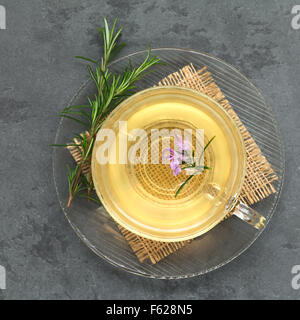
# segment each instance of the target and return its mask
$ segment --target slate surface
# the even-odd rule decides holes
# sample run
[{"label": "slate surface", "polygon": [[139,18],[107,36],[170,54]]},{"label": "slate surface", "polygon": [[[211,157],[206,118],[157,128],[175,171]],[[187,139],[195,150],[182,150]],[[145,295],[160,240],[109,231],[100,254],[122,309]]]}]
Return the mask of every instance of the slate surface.
[{"label": "slate surface", "polygon": [[[7,30],[0,30],[0,128],[1,132],[0,173],[0,264],[7,269],[7,290],[0,290],[0,299],[169,299],[222,299],[226,298],[241,299],[299,299],[300,292],[291,288],[291,267],[300,263],[300,200],[299,193],[300,165],[297,160],[300,155],[300,92],[299,88],[300,72],[299,38],[300,30],[294,30],[291,26],[293,1],[235,1],[173,0],[169,1],[69,0],[0,0],[0,4],[6,6],[7,18]],[[265,231],[255,244],[240,257],[224,267],[202,277],[176,281],[169,281],[145,279],[118,270],[95,256],[77,237],[66,221],[57,200],[52,176],[51,149],[48,145],[53,142],[58,123],[58,113],[67,103],[85,78],[86,72],[84,65],[73,58],[76,54],[98,58],[101,49],[95,28],[101,26],[104,15],[110,20],[117,16],[124,27],[123,39],[129,44],[122,55],[144,49],[149,43],[153,47],[185,47],[203,51],[223,59],[238,68],[261,90],[273,109],[280,126],[285,144],[286,158],[286,176],[282,196],[275,215]]]}]

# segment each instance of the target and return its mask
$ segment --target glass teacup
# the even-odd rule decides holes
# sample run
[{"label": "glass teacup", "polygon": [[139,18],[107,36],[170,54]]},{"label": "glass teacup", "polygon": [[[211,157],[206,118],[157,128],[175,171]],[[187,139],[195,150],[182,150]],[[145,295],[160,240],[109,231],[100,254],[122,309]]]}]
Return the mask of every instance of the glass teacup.
[{"label": "glass teacup", "polygon": [[[263,228],[266,219],[238,200],[246,172],[246,156],[244,142],[237,125],[223,107],[207,96],[191,89],[170,86],[152,88],[140,92],[123,101],[104,121],[95,143],[92,158],[92,175],[96,191],[103,205],[111,216],[121,225],[132,232],[144,237],[159,241],[182,241],[197,237],[208,231],[220,222],[230,212],[257,228]],[[175,176],[168,162],[164,160],[163,154],[165,150],[174,150],[175,140],[178,136],[184,137],[189,134],[190,149],[187,156],[194,158],[194,163],[201,159],[203,170],[196,173],[184,169],[187,161],[183,156],[180,165],[181,172]],[[194,175],[176,197],[176,191],[190,175]],[[206,150],[202,152],[205,144],[215,135],[215,138]]]}]

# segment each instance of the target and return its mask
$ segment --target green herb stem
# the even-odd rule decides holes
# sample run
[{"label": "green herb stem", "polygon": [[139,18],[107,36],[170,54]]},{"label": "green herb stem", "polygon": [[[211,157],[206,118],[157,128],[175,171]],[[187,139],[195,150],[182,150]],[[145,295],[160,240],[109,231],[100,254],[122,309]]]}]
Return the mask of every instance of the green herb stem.
[{"label": "green herb stem", "polygon": [[[80,150],[82,156],[82,160],[73,170],[67,167],[67,173],[69,188],[69,195],[68,206],[69,208],[76,194],[82,195],[83,191],[87,191],[87,197],[91,199],[90,193],[93,188],[93,184],[90,171],[89,178],[85,177],[83,173],[83,167],[90,164],[92,151],[97,134],[105,118],[111,111],[116,106],[124,99],[133,93],[136,81],[140,80],[149,68],[157,64],[161,63],[159,58],[155,57],[151,57],[151,52],[150,47],[144,61],[137,67],[132,66],[130,60],[128,67],[124,69],[122,73],[118,75],[111,73],[108,67],[113,58],[121,51],[125,44],[118,41],[122,31],[122,27],[116,30],[117,18],[110,29],[106,19],[104,19],[104,27],[98,30],[102,37],[103,41],[103,56],[99,62],[95,60],[81,56],[76,57],[88,62],[87,68],[89,76],[96,86],[96,93],[93,98],[88,97],[88,104],[84,105],[70,106],[63,109],[61,116],[75,121],[83,126],[88,133],[79,134],[75,136],[79,143],[76,147]],[[55,146],[73,146],[73,143],[64,145],[52,145]]]}]

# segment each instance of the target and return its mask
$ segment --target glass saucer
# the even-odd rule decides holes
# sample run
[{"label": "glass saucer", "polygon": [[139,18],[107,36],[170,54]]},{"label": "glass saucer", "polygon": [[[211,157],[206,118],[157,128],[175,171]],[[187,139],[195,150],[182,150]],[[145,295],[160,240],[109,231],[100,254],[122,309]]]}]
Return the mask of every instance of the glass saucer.
[{"label": "glass saucer", "polygon": [[[236,218],[232,217],[219,224],[207,233],[193,240],[190,244],[167,257],[155,265],[144,263],[140,263],[125,239],[120,233],[116,224],[104,208],[92,203],[88,203],[86,199],[77,199],[73,201],[71,208],[67,208],[68,190],[66,175],[66,164],[73,164],[73,159],[67,150],[63,148],[54,148],[53,155],[53,172],[56,189],[60,204],[67,219],[76,233],[87,246],[98,255],[115,266],[129,272],[146,277],[165,279],[174,279],[192,277],[209,272],[228,263],[245,251],[258,237],[264,229],[259,231]],[[161,79],[190,63],[197,69],[206,66],[230,103],[263,152],[278,176],[278,180],[273,183],[277,192],[253,206],[259,212],[266,217],[268,223],[274,212],[280,196],[284,174],[284,161],[283,146],[278,126],[271,109],[267,104],[261,94],[249,80],[233,67],[218,59],[203,53],[185,49],[164,48],[151,50],[153,54],[159,57],[168,64],[153,67],[153,72],[147,75],[137,83],[137,91],[151,87],[158,83]],[[55,140],[55,144],[62,144],[72,140],[74,135],[82,130],[81,126],[68,119],[61,119]],[[133,65],[140,63],[145,57],[147,51],[141,51],[119,59],[111,64],[111,70],[117,72],[125,68],[129,58]],[[94,85],[88,80],[81,86],[68,105],[86,104],[86,97],[94,93]]]}]

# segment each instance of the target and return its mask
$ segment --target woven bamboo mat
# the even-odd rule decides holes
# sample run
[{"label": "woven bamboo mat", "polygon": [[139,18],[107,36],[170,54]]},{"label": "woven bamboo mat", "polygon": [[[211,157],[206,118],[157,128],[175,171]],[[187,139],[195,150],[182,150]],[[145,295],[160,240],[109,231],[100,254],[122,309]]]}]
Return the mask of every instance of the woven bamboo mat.
[{"label": "woven bamboo mat", "polygon": [[[168,86],[170,85],[191,88],[207,95],[219,103],[230,115],[233,118],[241,132],[245,144],[247,159],[247,170],[245,179],[240,197],[240,200],[247,204],[251,205],[267,197],[276,191],[272,184],[278,178],[267,160],[263,155],[260,149],[235,112],[232,108],[220,89],[215,83],[211,74],[205,67],[197,71],[191,63],[178,71],[161,80],[158,84],[160,86]],[[154,264],[191,242],[193,240],[178,242],[161,242],[148,239],[139,236],[118,225],[119,229],[126,239],[133,251],[136,255],[140,262],[149,261]],[[81,154],[77,147],[67,147],[77,163],[81,161]],[[90,172],[90,167],[85,167],[82,171],[86,174]],[[78,140],[74,139],[74,142],[78,144]],[[228,214],[225,219],[232,215]]]}]

